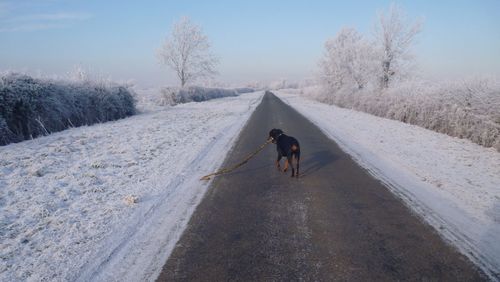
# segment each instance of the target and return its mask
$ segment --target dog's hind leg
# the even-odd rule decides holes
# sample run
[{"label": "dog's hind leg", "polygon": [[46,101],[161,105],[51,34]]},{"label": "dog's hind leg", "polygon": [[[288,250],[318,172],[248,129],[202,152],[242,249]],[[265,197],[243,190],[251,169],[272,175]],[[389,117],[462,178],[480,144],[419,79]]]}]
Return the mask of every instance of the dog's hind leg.
[{"label": "dog's hind leg", "polygon": [[295,175],[295,170],[293,162],[293,155],[287,158],[287,162],[290,163],[291,169],[292,167],[292,172],[291,177],[294,177]]},{"label": "dog's hind leg", "polygon": [[297,178],[299,177],[299,173],[300,157],[300,152],[299,152],[295,154],[296,162],[297,169],[296,170],[296,176]]}]

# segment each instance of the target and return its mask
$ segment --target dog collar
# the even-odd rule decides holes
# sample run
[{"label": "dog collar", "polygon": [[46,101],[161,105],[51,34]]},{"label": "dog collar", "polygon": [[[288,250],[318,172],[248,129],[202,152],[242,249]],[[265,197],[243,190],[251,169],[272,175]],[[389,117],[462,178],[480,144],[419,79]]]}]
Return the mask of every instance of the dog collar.
[{"label": "dog collar", "polygon": [[284,134],[282,133],[275,138],[271,137],[271,140],[276,140],[276,142],[278,138],[282,135]]}]

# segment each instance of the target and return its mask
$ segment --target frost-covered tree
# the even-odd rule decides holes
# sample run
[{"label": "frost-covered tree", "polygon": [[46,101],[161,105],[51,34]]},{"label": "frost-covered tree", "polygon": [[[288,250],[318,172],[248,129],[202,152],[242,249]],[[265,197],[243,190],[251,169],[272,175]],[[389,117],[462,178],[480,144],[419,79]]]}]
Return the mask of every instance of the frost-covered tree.
[{"label": "frost-covered tree", "polygon": [[87,81],[89,80],[89,76],[88,71],[80,64],[76,64],[68,74],[69,79],[72,81],[81,82]]},{"label": "frost-covered tree", "polygon": [[183,17],[180,21],[174,24],[171,35],[166,40],[164,44],[160,49],[158,53],[161,62],[171,68],[177,75],[180,80],[182,88],[188,83],[200,78],[212,77],[217,73],[216,68],[218,60],[212,53],[210,49],[210,44],[207,36],[202,31],[200,27],[192,23],[189,18]]},{"label": "frost-covered tree", "polygon": [[323,56],[319,63],[321,75],[321,79],[328,89],[333,90],[338,90],[344,87],[363,89],[369,82],[373,76],[374,70],[374,51],[370,44],[353,28],[344,28],[332,39],[328,40],[325,44],[325,51]]},{"label": "frost-covered tree", "polygon": [[392,77],[395,75],[401,75],[404,70],[404,66],[412,57],[410,53],[412,45],[414,44],[416,35],[421,31],[422,23],[419,19],[415,23],[410,23],[406,18],[404,11],[396,5],[392,4],[387,12],[383,12],[379,13],[377,21],[375,25],[375,35],[376,43],[380,50],[379,60],[380,66],[380,86],[383,88],[388,88]]}]

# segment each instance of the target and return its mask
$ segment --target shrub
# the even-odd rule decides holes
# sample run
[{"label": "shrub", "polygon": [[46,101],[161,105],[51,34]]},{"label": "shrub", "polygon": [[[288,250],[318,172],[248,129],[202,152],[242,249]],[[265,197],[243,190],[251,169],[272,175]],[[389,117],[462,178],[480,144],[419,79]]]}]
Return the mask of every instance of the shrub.
[{"label": "shrub", "polygon": [[200,102],[219,98],[237,96],[242,93],[254,92],[253,89],[247,88],[228,89],[220,88],[210,88],[191,86],[192,87],[176,88],[165,88],[161,90],[162,94],[162,98],[160,101],[161,105],[173,105],[182,103],[195,102]]},{"label": "shrub", "polygon": [[455,137],[468,139],[480,145],[487,147],[493,147],[500,151],[500,84],[498,80],[491,78],[476,79],[478,78],[457,82],[437,82],[423,81],[401,82],[386,90],[374,89],[357,89],[343,88],[336,91],[332,90],[323,90],[318,94],[309,94],[319,101],[337,105],[343,107],[365,112],[378,116],[392,119],[419,126]]},{"label": "shrub", "polygon": [[82,82],[72,82],[36,79],[26,75],[13,73],[5,75],[0,78],[0,146],[28,139],[73,127],[119,119],[135,114],[135,102],[131,90],[120,85],[108,85],[88,81]]}]

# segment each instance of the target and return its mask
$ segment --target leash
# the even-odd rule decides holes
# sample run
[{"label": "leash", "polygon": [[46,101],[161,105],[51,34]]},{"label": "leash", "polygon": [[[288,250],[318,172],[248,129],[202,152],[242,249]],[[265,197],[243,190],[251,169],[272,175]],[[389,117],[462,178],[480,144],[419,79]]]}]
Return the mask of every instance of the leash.
[{"label": "leash", "polygon": [[199,180],[210,180],[211,177],[231,172],[236,169],[240,167],[246,163],[257,154],[267,145],[272,142],[273,138],[270,138],[263,144],[254,152],[247,156],[244,160],[237,164],[229,168],[224,168],[217,171],[213,173],[204,176]]}]

